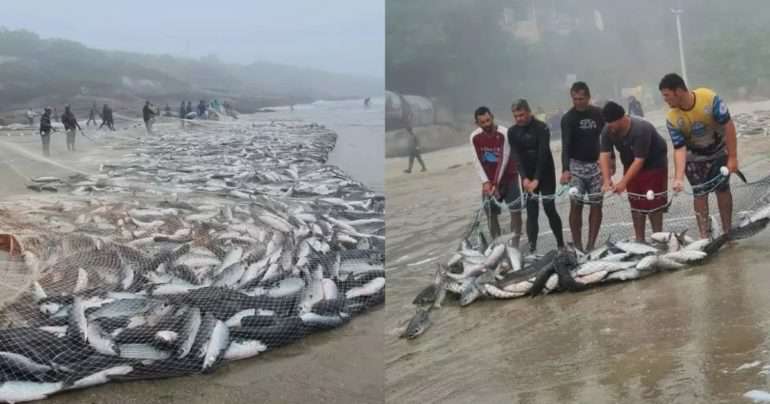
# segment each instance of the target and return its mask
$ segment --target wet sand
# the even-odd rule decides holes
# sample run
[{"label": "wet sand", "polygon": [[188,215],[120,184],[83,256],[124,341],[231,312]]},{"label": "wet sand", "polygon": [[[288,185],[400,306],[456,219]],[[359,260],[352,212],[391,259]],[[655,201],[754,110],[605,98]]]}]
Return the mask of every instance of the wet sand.
[{"label": "wet sand", "polygon": [[[724,249],[706,264],[670,273],[657,274],[641,280],[598,287],[588,291],[509,300],[481,300],[463,309],[449,296],[441,309],[431,311],[432,327],[414,342],[397,338],[397,329],[415,313],[410,301],[431,279],[437,262],[446,262],[479,205],[480,188],[467,146],[424,154],[429,172],[406,175],[401,172],[406,165],[405,157],[386,160],[387,235],[387,264],[388,280],[385,347],[386,401],[396,403],[440,402],[444,403],[489,402],[551,403],[556,402],[603,403],[629,402],[680,403],[705,402],[748,402],[741,396],[749,390],[770,390],[770,294],[769,250],[770,230]],[[744,164],[770,157],[770,137],[744,137],[739,140],[739,154]],[[770,163],[764,161],[750,165],[745,172],[751,181],[770,174]],[[767,103],[732,105],[734,113],[767,108]],[[565,229],[565,241],[571,239],[563,205],[559,209]],[[662,111],[650,114],[657,127],[662,124]],[[611,231],[605,225],[599,238],[602,242]],[[605,206],[605,224],[615,220]],[[506,215],[501,222],[505,232],[508,228]],[[627,220],[628,210],[616,214]],[[553,146],[554,155],[558,157],[558,145]]]},{"label": "wet sand", "polygon": [[[102,404],[125,403],[240,403],[251,402],[296,403],[318,402],[327,403],[379,403],[383,401],[383,336],[384,310],[380,308],[361,315],[346,325],[330,331],[311,335],[296,343],[247,359],[225,365],[212,374],[188,376],[170,379],[112,383],[81,390],[57,394],[42,402],[49,403],[87,403]],[[42,158],[39,136],[7,136],[0,130],[0,162],[7,170],[0,184],[0,196],[18,199],[27,194],[41,195],[25,188],[27,178],[46,175],[65,176],[79,172],[98,174],[99,164],[112,162],[131,150],[125,148],[132,138],[145,136],[143,128],[137,127],[109,134],[107,138],[100,138],[99,132],[86,130],[87,134],[96,140],[96,144],[78,135],[76,153],[67,153],[63,134],[59,133],[52,138],[51,159]],[[179,125],[177,120],[166,123],[162,121],[155,125]],[[57,201],[57,194],[48,194],[52,202]],[[0,293],[6,292],[6,288],[0,288]]]}]

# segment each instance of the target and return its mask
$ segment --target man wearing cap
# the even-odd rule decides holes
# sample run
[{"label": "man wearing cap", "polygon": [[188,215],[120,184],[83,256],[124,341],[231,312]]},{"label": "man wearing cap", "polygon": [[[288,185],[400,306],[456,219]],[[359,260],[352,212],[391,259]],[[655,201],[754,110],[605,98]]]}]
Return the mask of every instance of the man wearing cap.
[{"label": "man wearing cap", "polygon": [[[606,124],[600,135],[601,141],[600,163],[603,180],[603,192],[611,191],[619,194],[628,191],[636,241],[644,242],[645,237],[645,221],[648,216],[654,233],[662,231],[662,221],[663,213],[667,206],[667,148],[664,140],[651,123],[639,117],[627,116],[623,107],[610,100],[601,110]],[[624,168],[624,175],[618,183],[612,184],[610,169],[610,153],[613,147],[617,150]]]},{"label": "man wearing cap", "polygon": [[736,130],[725,102],[712,89],[700,88],[689,91],[683,79],[674,72],[663,77],[659,85],[659,89],[665,101],[671,108],[667,115],[666,125],[673,143],[675,176],[672,189],[676,192],[681,191],[685,174],[693,189],[694,197],[694,207],[701,238],[709,238],[710,230],[708,194],[712,192],[716,194],[723,230],[726,234],[732,226],[732,207],[733,203],[728,178],[722,176],[721,169],[725,165],[728,171],[724,175],[738,172],[737,145]]}]

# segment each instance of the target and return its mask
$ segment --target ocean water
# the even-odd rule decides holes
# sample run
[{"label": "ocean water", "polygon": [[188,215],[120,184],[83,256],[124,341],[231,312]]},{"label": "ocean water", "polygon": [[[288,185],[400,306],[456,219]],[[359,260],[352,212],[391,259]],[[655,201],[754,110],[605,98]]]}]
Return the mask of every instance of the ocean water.
[{"label": "ocean water", "polygon": [[337,144],[330,156],[328,163],[340,167],[352,177],[365,184],[373,190],[380,193],[384,192],[384,108],[385,102],[384,97],[373,97],[368,108],[364,106],[363,99],[336,101],[318,101],[311,104],[295,105],[292,112],[289,107],[272,108],[277,112],[265,113],[264,117],[280,119],[299,119],[304,121],[318,123],[332,130],[338,134]]}]

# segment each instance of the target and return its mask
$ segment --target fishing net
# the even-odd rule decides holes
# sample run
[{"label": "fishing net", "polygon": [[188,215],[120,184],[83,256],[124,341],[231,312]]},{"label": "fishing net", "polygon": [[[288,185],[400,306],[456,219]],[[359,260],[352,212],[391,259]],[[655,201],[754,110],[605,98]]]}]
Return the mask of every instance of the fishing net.
[{"label": "fishing net", "polygon": [[[724,182],[729,182],[733,200],[733,226],[737,225],[757,211],[770,203],[770,177],[766,176],[770,169],[770,160],[760,159],[743,165],[742,170],[748,178],[746,184],[736,175],[718,175],[701,185],[694,188],[685,183],[685,189],[680,192],[671,191],[671,179],[668,191],[639,193],[627,192],[620,194],[609,193],[581,194],[567,185],[558,187],[554,194],[548,195],[522,193],[520,198],[510,203],[493,200],[486,202],[473,214],[465,235],[477,247],[493,239],[489,227],[489,212],[500,212],[498,219],[503,234],[511,233],[510,212],[518,212],[523,219],[520,247],[524,253],[528,252],[529,241],[527,235],[527,201],[538,202],[538,226],[535,255],[541,255],[557,247],[557,243],[543,208],[543,201],[554,201],[560,219],[564,243],[569,244],[572,240],[569,221],[571,200],[579,201],[582,213],[582,240],[584,248],[588,240],[589,212],[592,206],[601,206],[602,220],[596,243],[597,247],[608,239],[616,241],[635,238],[631,212],[647,215],[660,211],[663,215],[663,232],[683,232],[696,239],[701,238],[693,205],[694,195],[708,195],[709,201],[708,222],[711,238],[723,233],[714,191]],[[656,200],[662,197],[666,202],[652,209],[632,208],[630,199],[643,200]],[[649,218],[645,225],[647,241],[652,231]]]},{"label": "fishing net", "polygon": [[55,392],[118,380],[161,378],[213,371],[227,361],[248,358],[303,338],[308,333],[340,327],[357,315],[384,303],[384,199],[336,168],[325,164],[337,135],[318,125],[287,121],[189,125],[183,136],[156,126],[157,135],[134,142],[127,156],[93,176],[81,174],[60,178],[49,177],[30,179],[30,187],[41,195],[0,202],[0,242],[8,253],[0,286],[5,298],[0,313],[0,401],[24,401],[44,397]]}]

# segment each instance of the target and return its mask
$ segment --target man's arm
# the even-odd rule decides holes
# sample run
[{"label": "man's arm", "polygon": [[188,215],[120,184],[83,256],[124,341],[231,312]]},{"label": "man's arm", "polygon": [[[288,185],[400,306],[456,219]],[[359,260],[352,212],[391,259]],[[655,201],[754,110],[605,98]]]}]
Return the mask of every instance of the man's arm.
[{"label": "man's arm", "polygon": [[718,94],[714,94],[712,105],[711,113],[715,121],[725,129],[725,140],[728,156],[727,166],[731,173],[738,171],[737,150],[737,142],[736,129],[731,117],[729,110],[725,101],[720,98]]},{"label": "man's arm", "polygon": [[624,175],[620,182],[614,186],[615,192],[620,193],[625,191],[628,183],[633,179],[642,168],[644,164],[645,158],[636,157],[629,168]]},{"label": "man's arm", "polygon": [[471,149],[473,152],[472,162],[473,161],[478,173],[479,177],[483,183],[491,182],[486,173],[481,163],[481,157],[479,151],[476,146],[474,142],[474,137],[478,135],[476,131],[470,134],[470,141]]},{"label": "man's arm", "polygon": [[511,152],[509,143],[508,139],[507,130],[503,135],[503,155],[500,162],[498,166],[498,170],[497,175],[495,181],[496,184],[499,184],[505,174],[508,164],[511,158]]},{"label": "man's arm", "polygon": [[731,173],[735,173],[738,169],[737,148],[737,140],[736,129],[733,121],[731,120],[724,125],[726,138],[725,139],[727,149],[728,159],[727,166]]},{"label": "man's arm", "polygon": [[674,151],[674,173],[675,171],[674,182],[672,189],[676,192],[683,190],[683,182],[685,174],[685,170],[687,151],[684,133],[672,123],[672,118],[668,118],[666,122],[666,126],[671,139]]},{"label": "man's arm", "polygon": [[568,121],[568,114],[566,114],[562,117],[561,121],[562,151],[561,149],[562,172],[569,172],[570,148],[572,139],[571,126]]},{"label": "man's arm", "polygon": [[611,181],[610,164],[610,152],[601,151],[599,159],[599,163],[603,181],[603,192],[607,192],[612,185]]},{"label": "man's arm", "polygon": [[675,192],[681,192],[684,188],[684,182],[686,162],[687,152],[686,147],[682,146],[674,149],[674,181],[672,185],[672,190]]},{"label": "man's arm", "polygon": [[535,167],[534,179],[540,181],[541,179],[541,175],[547,171],[545,167],[550,151],[549,147],[550,137],[550,132],[546,126],[542,124],[541,130],[537,137],[538,141],[537,160]]},{"label": "man's arm", "polygon": [[513,159],[516,166],[516,170],[519,174],[522,180],[527,179],[531,173],[527,173],[526,169],[522,163],[520,155],[517,148],[516,143],[511,135],[511,131],[509,129],[507,142],[509,146],[509,151],[510,155],[509,159]]}]

